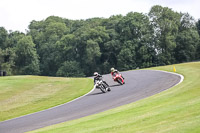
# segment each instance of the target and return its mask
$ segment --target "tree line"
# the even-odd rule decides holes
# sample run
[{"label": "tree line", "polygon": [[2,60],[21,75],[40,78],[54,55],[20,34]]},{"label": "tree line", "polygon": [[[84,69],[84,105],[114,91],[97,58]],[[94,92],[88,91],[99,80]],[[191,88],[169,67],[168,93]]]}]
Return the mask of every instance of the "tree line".
[{"label": "tree line", "polygon": [[55,16],[51,16],[41,21],[31,21],[28,27],[27,33],[23,33],[18,31],[7,31],[4,27],[0,27],[0,70],[6,70],[8,75],[24,75],[29,74],[33,75],[54,76],[65,76],[76,77],[91,76],[93,72],[97,71],[103,74],[110,72],[110,68],[114,67],[121,71],[126,70],[156,66],[167,65],[171,64],[191,61],[200,59],[200,19],[196,22],[194,18],[187,13],[182,13],[176,12],[169,8],[157,5],[152,7],[148,14],[133,12],[128,13],[126,16],[118,15],[114,15],[108,18],[94,18],[83,20],[71,20]]}]

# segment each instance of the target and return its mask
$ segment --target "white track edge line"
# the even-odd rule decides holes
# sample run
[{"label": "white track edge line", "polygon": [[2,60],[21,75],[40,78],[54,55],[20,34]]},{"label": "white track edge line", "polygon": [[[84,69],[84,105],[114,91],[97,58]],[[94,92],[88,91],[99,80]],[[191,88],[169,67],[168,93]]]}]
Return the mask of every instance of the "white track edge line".
[{"label": "white track edge line", "polygon": [[182,82],[183,82],[184,78],[185,77],[181,74],[176,73],[174,72],[170,72],[162,70],[150,70],[153,71],[158,71],[166,73],[168,73],[180,76],[181,80],[176,84],[173,86],[169,88],[167,89],[169,89],[178,85]]}]

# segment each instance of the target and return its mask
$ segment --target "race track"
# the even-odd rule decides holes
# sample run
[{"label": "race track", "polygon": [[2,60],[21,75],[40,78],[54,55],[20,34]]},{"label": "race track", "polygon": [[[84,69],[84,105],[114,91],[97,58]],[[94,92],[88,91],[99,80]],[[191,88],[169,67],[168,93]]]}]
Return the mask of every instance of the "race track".
[{"label": "race track", "polygon": [[92,92],[83,97],[72,102],[67,103],[57,107],[43,111],[28,115],[6,121],[0,122],[0,133],[20,133],[33,130],[47,126],[79,118],[104,111],[110,109],[142,99],[150,96],[170,88],[180,82],[181,78],[179,75],[177,75],[160,71],[144,70],[139,70],[135,71],[130,71],[122,73],[125,79],[126,84],[122,86],[118,85],[117,83],[112,81],[111,75],[105,75],[104,78],[108,83],[111,87],[111,92],[106,93],[102,93],[100,90],[96,89]]}]

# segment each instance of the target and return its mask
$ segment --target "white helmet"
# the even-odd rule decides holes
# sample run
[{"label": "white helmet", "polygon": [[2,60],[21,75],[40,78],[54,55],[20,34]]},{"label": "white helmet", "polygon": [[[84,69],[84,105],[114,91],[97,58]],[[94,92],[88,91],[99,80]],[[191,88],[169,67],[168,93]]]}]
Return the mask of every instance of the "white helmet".
[{"label": "white helmet", "polygon": [[98,76],[98,72],[94,72],[94,76]]}]

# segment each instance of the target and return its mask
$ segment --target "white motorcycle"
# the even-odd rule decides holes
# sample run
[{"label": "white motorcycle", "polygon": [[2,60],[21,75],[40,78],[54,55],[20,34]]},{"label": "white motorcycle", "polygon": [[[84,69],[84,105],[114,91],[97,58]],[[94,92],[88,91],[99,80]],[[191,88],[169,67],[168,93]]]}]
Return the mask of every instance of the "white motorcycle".
[{"label": "white motorcycle", "polygon": [[99,89],[104,93],[108,92],[106,91],[111,91],[110,87],[103,82],[103,80],[97,80],[95,83],[95,88]]}]

